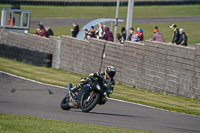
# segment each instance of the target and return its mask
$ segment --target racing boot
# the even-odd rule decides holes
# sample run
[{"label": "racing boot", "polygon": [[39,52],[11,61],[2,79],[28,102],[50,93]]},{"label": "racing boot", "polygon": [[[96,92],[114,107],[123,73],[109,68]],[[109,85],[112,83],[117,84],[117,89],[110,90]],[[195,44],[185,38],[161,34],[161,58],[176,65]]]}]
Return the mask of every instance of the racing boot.
[{"label": "racing boot", "polygon": [[69,106],[73,108],[78,108],[78,105],[76,101],[74,100],[73,100],[69,102]]},{"label": "racing boot", "polygon": [[105,104],[107,100],[106,96],[105,98],[104,96],[99,102],[98,104],[101,106]]}]

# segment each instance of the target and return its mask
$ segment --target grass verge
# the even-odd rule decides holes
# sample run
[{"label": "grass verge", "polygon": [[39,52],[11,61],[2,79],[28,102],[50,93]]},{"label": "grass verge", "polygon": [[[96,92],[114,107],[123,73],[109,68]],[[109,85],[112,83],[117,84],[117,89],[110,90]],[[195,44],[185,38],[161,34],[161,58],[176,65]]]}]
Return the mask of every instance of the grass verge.
[{"label": "grass verge", "polygon": [[[137,27],[141,27],[143,29],[144,33],[144,40],[147,40],[153,37],[153,31],[156,25],[157,27],[158,25],[159,30],[162,34],[166,42],[168,42],[172,41],[173,35],[173,31],[168,27],[173,23],[150,23],[148,24],[133,24],[134,29],[135,29],[136,31]],[[200,24],[200,22],[173,22],[178,25],[178,28],[183,28],[185,31],[187,35],[188,39],[188,43],[189,45],[194,46],[198,43],[200,43],[200,38],[196,36],[199,34]],[[52,27],[55,36],[67,35],[71,36],[72,34],[71,35],[70,29],[74,29],[73,28],[72,26],[67,26],[65,27]],[[122,27],[126,27],[125,24],[119,24],[118,27],[118,33],[121,33],[121,29]],[[37,29],[33,28],[31,30],[30,28],[30,33],[35,33]],[[84,26],[80,26],[80,30],[82,27]],[[114,32],[114,26],[113,28],[113,34]]]},{"label": "grass verge", "polygon": [[[116,7],[112,6],[37,6],[21,5],[21,9],[24,10],[31,10],[32,12],[31,17],[34,18],[114,18],[116,13]],[[135,6],[133,16],[136,17],[171,17],[192,16],[200,16],[200,5],[176,5],[172,6]],[[127,16],[127,6],[120,6],[119,11],[119,18],[126,18]],[[10,8],[11,5],[0,5],[0,9],[5,8]]]},{"label": "grass verge", "polygon": [[44,119],[33,117],[21,116],[5,114],[0,114],[0,132],[5,133],[15,133],[13,132],[20,133],[18,132],[25,133],[50,133],[48,132],[57,133],[61,132],[64,133],[64,132],[77,133],[120,133],[124,132],[129,133],[152,133],[154,132],[147,131],[143,131],[126,129],[111,127],[101,126],[85,124],[77,123],[73,122],[69,122],[57,120]]},{"label": "grass verge", "polygon": [[[183,97],[164,94],[156,93],[128,86],[123,85],[119,83],[117,83],[115,87],[114,92],[111,96],[113,98],[124,100],[141,104],[143,104],[155,107],[172,111],[196,115],[200,116],[200,101],[197,99],[192,98],[194,99],[183,98]],[[3,71],[7,72],[20,76],[38,81],[50,84],[58,85],[67,87],[68,83],[77,84],[82,76],[84,77],[84,75],[80,75],[61,70],[57,70],[53,68],[38,67],[27,64],[21,63],[13,60],[2,58],[0,56],[0,70]]]}]

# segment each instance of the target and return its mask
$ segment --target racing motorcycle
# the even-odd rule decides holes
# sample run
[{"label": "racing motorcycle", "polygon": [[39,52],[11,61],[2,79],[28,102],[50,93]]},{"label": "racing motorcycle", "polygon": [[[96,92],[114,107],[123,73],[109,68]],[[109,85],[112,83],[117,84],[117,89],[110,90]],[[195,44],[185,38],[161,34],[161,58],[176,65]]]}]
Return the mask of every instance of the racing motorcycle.
[{"label": "racing motorcycle", "polygon": [[[106,90],[104,86],[104,78],[102,75],[98,75],[98,77],[96,80],[94,79],[91,80],[79,90],[77,90],[74,92],[70,91],[70,89],[74,87],[73,86],[70,82],[68,86],[68,91],[66,96],[63,99],[60,104],[61,108],[64,110],[70,110],[71,108],[82,109],[82,112],[88,112],[92,110],[97,104],[105,104],[107,100],[106,97],[107,95],[109,98],[109,93],[106,93]],[[69,102],[74,102],[74,106],[69,105],[72,104]]]}]

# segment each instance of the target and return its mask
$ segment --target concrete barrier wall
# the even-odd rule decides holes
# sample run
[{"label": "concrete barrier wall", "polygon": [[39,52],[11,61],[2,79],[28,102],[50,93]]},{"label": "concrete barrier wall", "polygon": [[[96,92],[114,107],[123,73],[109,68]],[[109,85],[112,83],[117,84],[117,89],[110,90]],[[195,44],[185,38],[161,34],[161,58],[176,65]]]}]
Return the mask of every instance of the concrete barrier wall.
[{"label": "concrete barrier wall", "polygon": [[56,51],[56,43],[58,38],[54,37],[50,37],[49,39],[30,34],[26,35],[22,35],[14,33],[8,32],[10,33],[1,33],[1,42],[8,45],[14,45],[20,47],[28,48],[32,50],[36,50],[53,54],[53,67],[55,63],[55,55],[60,55],[60,58],[59,68],[66,70],[70,72],[81,74],[87,74],[101,70],[102,72],[107,65],[113,65],[118,70],[115,77],[116,81],[119,81],[125,84],[149,90],[163,93],[167,93],[179,95],[187,97],[195,97],[200,99],[200,44],[198,44],[194,47],[186,47],[151,41],[146,41],[143,43],[129,42],[125,42],[125,45],[95,39],[91,39],[90,41],[81,40],[67,36],[62,35],[61,40],[60,54]]},{"label": "concrete barrier wall", "polygon": [[[15,33],[16,32],[10,32],[6,33],[0,32],[0,37],[1,35],[0,43],[8,45],[15,46],[31,50],[35,50],[41,52],[43,52],[51,54],[55,54],[56,43],[57,43],[58,38],[53,36],[50,36],[50,38],[42,37],[32,34],[27,34],[27,35]],[[55,57],[53,56],[52,66],[54,66],[55,62]]]},{"label": "concrete barrier wall", "polygon": [[141,88],[153,91],[169,93],[189,97],[198,97],[198,99],[200,95],[199,90],[199,70],[200,66],[199,61],[197,58],[199,53],[198,49],[173,45],[171,45],[164,43],[147,41],[143,44],[138,44],[130,42],[125,43],[124,53],[123,66],[124,71],[122,81],[124,83]]},{"label": "concrete barrier wall", "polygon": [[5,44],[7,44],[8,37],[8,33],[4,33],[0,32],[0,43]]},{"label": "concrete barrier wall", "polygon": [[129,85],[139,87],[141,88],[143,69],[143,64],[145,49],[146,48],[144,44],[141,43],[125,42],[124,49],[123,59],[122,66],[123,64],[122,74],[122,78],[121,82],[126,84]]},{"label": "concrete barrier wall", "polygon": [[102,63],[101,71],[104,71],[106,66],[113,65],[111,66],[115,66],[115,68],[116,68],[118,72],[116,73],[115,78],[117,81],[121,81],[122,75],[122,73],[123,69],[122,71],[123,66],[122,65],[123,59],[124,45],[121,45],[117,43],[107,42],[105,46],[105,52],[104,50],[105,55],[105,59],[104,57]]},{"label": "concrete barrier wall", "polygon": [[[56,37],[50,36],[50,38],[42,37],[41,37],[37,35],[31,34],[23,35],[25,34],[20,34],[13,32],[9,32],[8,34],[7,45],[11,45],[21,47],[23,48],[27,48],[31,50],[36,50],[41,52],[52,53],[53,53],[58,38]],[[5,34],[4,32],[3,34]]]},{"label": "concrete barrier wall", "polygon": [[196,64],[195,68],[194,72],[195,70],[194,74],[195,72],[194,76],[195,75],[193,78],[193,83],[194,93],[198,95],[200,94],[200,44],[197,44],[196,47],[195,56],[196,54],[195,59],[195,64]]},{"label": "concrete barrier wall", "polygon": [[74,73],[87,74],[94,72],[99,70],[101,63],[102,52],[104,48],[105,41],[91,39],[91,41],[90,42],[83,40],[81,40],[74,38],[66,36],[62,36],[61,39],[61,44],[60,63],[60,68]]},{"label": "concrete barrier wall", "polygon": [[195,59],[195,48],[186,48],[179,46],[174,46],[170,45],[168,48],[167,63],[167,70],[166,75],[167,73],[166,84],[166,90],[170,92],[172,92],[179,95],[191,97],[194,93],[193,80],[193,76],[195,79],[195,68],[196,64]]}]

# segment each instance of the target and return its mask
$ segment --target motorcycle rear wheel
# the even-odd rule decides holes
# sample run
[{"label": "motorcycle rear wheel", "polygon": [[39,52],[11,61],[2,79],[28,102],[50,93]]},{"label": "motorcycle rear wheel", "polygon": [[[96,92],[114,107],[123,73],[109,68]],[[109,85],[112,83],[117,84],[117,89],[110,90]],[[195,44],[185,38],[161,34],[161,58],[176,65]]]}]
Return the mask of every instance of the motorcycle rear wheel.
[{"label": "motorcycle rear wheel", "polygon": [[64,110],[70,110],[72,108],[69,106],[69,102],[71,101],[67,100],[67,96],[65,97],[64,97],[60,104],[60,107]]},{"label": "motorcycle rear wheel", "polygon": [[[88,112],[92,110],[98,103],[100,99],[100,94],[98,93],[92,92],[89,92],[85,93],[82,97],[80,102],[80,106],[82,110],[82,112]],[[90,95],[91,97],[89,101],[86,101]]]}]

